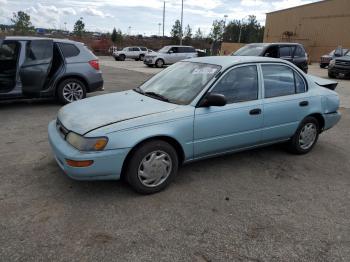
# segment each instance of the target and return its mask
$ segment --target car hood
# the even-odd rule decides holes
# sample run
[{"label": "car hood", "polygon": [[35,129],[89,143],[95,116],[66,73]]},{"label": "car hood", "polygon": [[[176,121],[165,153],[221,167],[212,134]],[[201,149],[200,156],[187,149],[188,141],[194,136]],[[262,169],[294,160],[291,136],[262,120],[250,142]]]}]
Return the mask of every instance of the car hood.
[{"label": "car hood", "polygon": [[340,61],[350,61],[350,56],[344,56],[336,58],[336,62],[337,60]]},{"label": "car hood", "polygon": [[177,105],[165,102],[142,95],[134,91],[129,91],[97,96],[72,103],[61,108],[58,113],[58,119],[64,127],[70,131],[83,135],[93,130],[119,122],[159,113],[175,109]]}]

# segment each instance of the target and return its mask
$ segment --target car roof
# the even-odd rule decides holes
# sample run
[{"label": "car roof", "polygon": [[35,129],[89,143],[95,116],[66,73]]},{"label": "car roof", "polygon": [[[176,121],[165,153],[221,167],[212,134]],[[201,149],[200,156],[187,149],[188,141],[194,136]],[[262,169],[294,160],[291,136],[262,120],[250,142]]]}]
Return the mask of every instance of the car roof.
[{"label": "car roof", "polygon": [[4,40],[22,41],[39,40],[53,40],[54,42],[71,43],[81,43],[79,42],[67,39],[50,38],[42,37],[23,36],[6,36]]},{"label": "car roof", "polygon": [[297,45],[301,46],[301,44],[299,43],[283,42],[276,42],[272,43],[251,43],[246,45],[259,45],[263,46],[276,45]]},{"label": "car roof", "polygon": [[284,60],[275,58],[264,57],[254,56],[209,56],[205,57],[201,57],[183,60],[184,61],[202,63],[217,65],[221,66],[224,69],[238,64],[245,63],[274,62],[278,62],[287,64],[291,64]]},{"label": "car roof", "polygon": [[193,46],[177,45],[168,45],[164,47],[189,47],[193,48]]}]

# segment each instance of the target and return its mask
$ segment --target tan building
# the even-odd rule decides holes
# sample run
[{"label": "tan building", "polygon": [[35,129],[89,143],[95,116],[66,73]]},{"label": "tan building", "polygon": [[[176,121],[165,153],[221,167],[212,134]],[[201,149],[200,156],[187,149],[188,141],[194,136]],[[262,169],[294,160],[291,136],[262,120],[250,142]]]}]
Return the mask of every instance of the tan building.
[{"label": "tan building", "polygon": [[346,48],[350,48],[350,33],[349,29],[350,23],[350,0],[326,0],[305,5],[273,12],[267,13],[264,37],[264,42],[298,42],[304,45],[310,57],[311,61],[319,61],[321,55],[329,52],[339,46]]}]

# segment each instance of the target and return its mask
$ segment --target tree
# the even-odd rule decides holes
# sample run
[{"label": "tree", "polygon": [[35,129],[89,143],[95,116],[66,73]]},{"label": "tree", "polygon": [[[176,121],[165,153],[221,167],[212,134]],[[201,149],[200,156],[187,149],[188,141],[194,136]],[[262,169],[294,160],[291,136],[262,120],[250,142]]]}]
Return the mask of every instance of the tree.
[{"label": "tree", "polygon": [[114,26],[111,36],[111,41],[115,44],[117,41],[117,37],[118,37],[116,28]]},{"label": "tree", "polygon": [[122,45],[123,39],[122,31],[119,29],[118,30],[116,33],[116,41],[117,45]]},{"label": "tree", "polygon": [[79,20],[77,20],[74,26],[73,33],[77,36],[82,37],[83,33],[84,35],[85,29],[85,25],[83,21],[83,20],[82,16]]},{"label": "tree", "polygon": [[191,29],[190,25],[187,25],[185,29],[184,36],[184,41],[186,44],[190,44],[192,39],[192,27]]},{"label": "tree", "polygon": [[215,20],[213,23],[210,35],[210,38],[215,42],[222,40],[223,35],[224,31],[224,27],[225,23],[224,20]]},{"label": "tree", "polygon": [[195,34],[194,38],[198,40],[203,39],[203,34],[200,28],[198,28]]},{"label": "tree", "polygon": [[26,13],[22,11],[18,11],[17,13],[13,13],[13,17],[11,20],[12,23],[14,23],[14,29],[16,33],[25,34],[29,32],[34,29],[30,20],[30,16]]},{"label": "tree", "polygon": [[176,20],[175,23],[172,28],[171,33],[172,38],[174,43],[178,43],[180,39],[181,35],[181,24],[179,20]]}]

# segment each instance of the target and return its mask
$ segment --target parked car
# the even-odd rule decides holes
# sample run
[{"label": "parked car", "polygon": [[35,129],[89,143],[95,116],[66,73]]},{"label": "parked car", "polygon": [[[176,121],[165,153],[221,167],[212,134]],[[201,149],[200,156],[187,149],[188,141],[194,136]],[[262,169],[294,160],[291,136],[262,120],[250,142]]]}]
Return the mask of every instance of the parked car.
[{"label": "parked car", "polygon": [[82,43],[68,40],[31,37],[6,37],[0,45],[0,99],[19,98],[55,97],[64,104],[85,98],[87,93],[103,89],[103,80],[97,57]]},{"label": "parked car", "polygon": [[116,51],[113,53],[113,57],[114,57],[116,61],[123,61],[127,58],[134,59],[137,61],[142,61],[147,53],[148,53],[148,49],[145,47],[138,47],[134,46],[136,47],[126,47],[124,48],[120,51]]},{"label": "parked car", "polygon": [[186,59],[197,57],[198,55],[197,51],[191,46],[165,46],[156,53],[151,53],[146,55],[143,63],[150,67],[155,65],[156,67],[160,68],[164,66],[164,65],[168,65],[173,64],[179,61]]},{"label": "parked car", "polygon": [[319,134],[335,125],[340,120],[338,93],[320,86],[336,82],[307,75],[291,63],[279,59],[252,57],[233,57],[227,56],[195,58],[176,63],[159,73],[139,87],[132,90],[89,98],[63,107],[58,113],[58,117],[50,123],[48,128],[49,140],[58,164],[69,177],[80,180],[101,180],[120,179],[122,174],[135,190],[142,193],[153,193],[163,189],[173,180],[181,164],[205,158],[285,141],[293,152],[299,154],[308,153],[316,144]]},{"label": "parked car", "polygon": [[330,61],[336,58],[337,57],[341,57],[345,55],[349,52],[349,49],[343,48],[337,48],[337,49],[332,51],[328,54],[321,56],[320,61],[320,68],[324,68],[328,66],[329,66]]},{"label": "parked car", "polygon": [[346,77],[350,77],[350,52],[349,52],[344,55],[346,56],[336,58],[330,61],[330,63],[328,69],[328,74],[329,78],[342,77],[342,78]]},{"label": "parked car", "polygon": [[244,46],[235,52],[230,55],[235,56],[262,56],[267,57],[278,58],[289,61],[294,64],[306,73],[308,72],[308,56],[302,44],[296,43],[256,43],[252,44],[248,44]]}]

